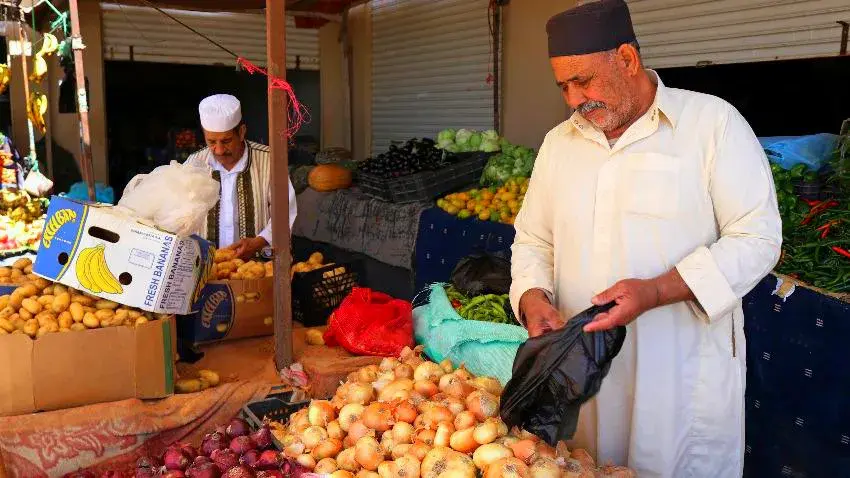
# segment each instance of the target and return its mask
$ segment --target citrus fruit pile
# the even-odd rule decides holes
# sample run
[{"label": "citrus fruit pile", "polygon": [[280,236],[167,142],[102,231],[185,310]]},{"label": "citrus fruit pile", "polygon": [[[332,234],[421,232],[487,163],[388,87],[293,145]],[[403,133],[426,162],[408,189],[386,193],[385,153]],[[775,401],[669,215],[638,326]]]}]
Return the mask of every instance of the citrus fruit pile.
[{"label": "citrus fruit pile", "polygon": [[476,218],[483,221],[489,221],[507,224],[513,224],[523,202],[528,186],[529,178],[511,178],[500,187],[493,187],[477,189],[451,194],[437,200],[437,206],[444,211],[461,219],[467,219]]}]

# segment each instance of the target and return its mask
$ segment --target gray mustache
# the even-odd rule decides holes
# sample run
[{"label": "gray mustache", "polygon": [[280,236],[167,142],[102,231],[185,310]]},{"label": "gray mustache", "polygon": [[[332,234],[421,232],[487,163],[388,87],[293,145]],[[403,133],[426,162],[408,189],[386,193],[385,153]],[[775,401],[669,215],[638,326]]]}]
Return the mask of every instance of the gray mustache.
[{"label": "gray mustache", "polygon": [[586,114],[593,110],[598,109],[607,109],[607,107],[604,103],[597,101],[589,101],[580,105],[576,110],[581,114]]}]

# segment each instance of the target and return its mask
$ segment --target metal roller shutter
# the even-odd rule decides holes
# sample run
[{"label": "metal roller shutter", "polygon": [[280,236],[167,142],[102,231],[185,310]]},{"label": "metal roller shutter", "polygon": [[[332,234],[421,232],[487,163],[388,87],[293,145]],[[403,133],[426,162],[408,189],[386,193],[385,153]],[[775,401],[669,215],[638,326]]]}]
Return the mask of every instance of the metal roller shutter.
[{"label": "metal roller shutter", "polygon": [[[235,65],[235,60],[228,54],[152,8],[106,3],[101,3],[103,31],[104,59],[204,65]],[[265,16],[260,13],[216,13],[167,9],[168,13],[213,39],[225,47],[258,65],[266,65]],[[307,70],[319,70],[318,30],[312,29],[295,29],[293,17],[287,17],[287,68],[299,68]]]},{"label": "metal roller shutter", "polygon": [[493,86],[487,81],[492,58],[488,20],[488,0],[372,0],[373,55],[372,78],[372,154],[386,151],[391,141],[401,141],[416,137],[435,137],[440,128],[456,128],[489,129],[493,127]]},{"label": "metal roller shutter", "polygon": [[636,33],[640,42],[645,63],[650,67],[657,68],[691,66],[707,62],[714,64],[750,62],[839,55],[842,29],[837,21],[850,21],[850,0],[628,0]]}]

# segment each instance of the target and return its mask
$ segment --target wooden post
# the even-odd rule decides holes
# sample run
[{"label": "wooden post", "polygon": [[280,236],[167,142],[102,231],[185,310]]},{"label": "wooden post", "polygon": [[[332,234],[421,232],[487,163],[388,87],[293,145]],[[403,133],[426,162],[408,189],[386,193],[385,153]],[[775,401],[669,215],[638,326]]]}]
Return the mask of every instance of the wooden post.
[{"label": "wooden post", "polygon": [[77,93],[77,99],[80,119],[81,155],[79,163],[83,180],[87,183],[89,199],[95,201],[94,177],[91,153],[91,145],[88,110],[88,103],[83,62],[83,50],[86,46],[82,43],[79,15],[78,0],[69,0],[72,35],[72,48],[74,52],[74,63]]},{"label": "wooden post", "polygon": [[266,0],[267,69],[269,74],[268,108],[269,126],[269,145],[272,159],[271,172],[271,199],[272,247],[274,254],[274,274],[276,281],[274,296],[275,362],[278,370],[288,367],[293,361],[290,265],[289,191],[288,168],[288,138],[284,133],[287,128],[287,118],[288,108],[286,92],[271,88],[272,83],[271,76],[286,78],[286,57],[285,34],[286,27],[285,2],[281,0]]},{"label": "wooden post", "polygon": [[[26,156],[35,157],[34,140],[34,131],[32,122],[29,118],[29,111],[33,106],[30,100],[30,91],[29,76],[26,47],[29,42],[31,53],[34,57],[35,52],[26,33],[23,21],[19,24],[18,31],[18,38],[21,48],[21,66],[23,74],[23,84],[24,96],[27,114],[27,140],[28,138],[27,147],[28,151]],[[17,148],[21,148],[20,143]]]}]

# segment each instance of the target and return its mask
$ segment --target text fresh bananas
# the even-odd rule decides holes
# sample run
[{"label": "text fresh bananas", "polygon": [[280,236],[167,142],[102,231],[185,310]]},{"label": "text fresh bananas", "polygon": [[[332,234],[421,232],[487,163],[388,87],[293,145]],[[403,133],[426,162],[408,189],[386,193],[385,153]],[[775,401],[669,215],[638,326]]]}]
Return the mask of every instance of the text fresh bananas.
[{"label": "text fresh bananas", "polygon": [[43,233],[42,242],[45,248],[49,248],[52,240],[64,224],[75,221],[77,217],[76,212],[71,209],[65,208],[58,211],[51,216],[46,225]]},{"label": "text fresh bananas", "polygon": [[95,294],[103,292],[113,294],[119,294],[124,291],[121,285],[110,271],[105,260],[105,249],[103,244],[82,250],[79,254],[76,263],[76,272],[78,281],[82,287]]}]

